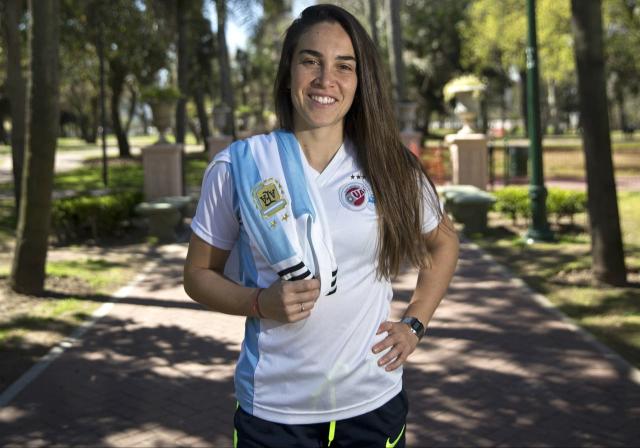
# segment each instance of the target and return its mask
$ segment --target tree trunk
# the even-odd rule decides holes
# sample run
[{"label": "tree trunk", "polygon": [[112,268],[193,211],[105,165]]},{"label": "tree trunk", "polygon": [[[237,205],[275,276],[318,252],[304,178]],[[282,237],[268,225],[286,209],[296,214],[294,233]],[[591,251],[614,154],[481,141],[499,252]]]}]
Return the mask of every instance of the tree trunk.
[{"label": "tree trunk", "polygon": [[627,119],[624,104],[625,104],[624,91],[624,86],[619,86],[616,90],[616,101],[618,109],[619,121],[619,126],[623,133],[626,133],[629,128]]},{"label": "tree trunk", "polygon": [[229,58],[225,32],[226,28],[226,4],[225,0],[215,0],[217,16],[217,36],[218,60],[220,68],[220,77],[222,92],[221,96],[224,104],[229,108],[229,113],[227,119],[227,128],[223,131],[226,135],[230,135],[236,140],[235,119],[235,105]]},{"label": "tree trunk", "polygon": [[90,125],[90,130],[87,135],[88,139],[87,138],[87,143],[96,143],[97,139],[99,118],[98,117],[98,107],[99,97],[93,96],[90,101],[91,112]]},{"label": "tree trunk", "polygon": [[547,99],[549,111],[549,118],[552,128],[552,134],[555,135],[559,134],[560,127],[559,124],[559,115],[557,103],[557,88],[555,80],[550,80],[548,84]]},{"label": "tree trunk", "polygon": [[368,4],[369,6],[369,19],[371,31],[372,39],[377,49],[381,48],[380,47],[378,32],[377,27],[377,4],[378,0],[369,0]]},{"label": "tree trunk", "polygon": [[596,280],[607,284],[621,286],[626,284],[626,272],[623,246],[620,228],[614,172],[612,160],[604,65],[602,20],[600,0],[572,0],[572,24],[574,37],[580,106],[581,121],[583,129],[583,144],[585,153],[589,216],[593,269]]},{"label": "tree trunk", "polygon": [[395,96],[395,100],[399,102],[406,100],[406,84],[402,50],[402,28],[400,16],[400,0],[388,0],[388,4],[390,16],[389,22],[389,34],[391,38],[391,44],[389,45],[391,72]]},{"label": "tree trunk", "polygon": [[22,0],[4,2],[4,32],[7,54],[7,89],[9,101],[11,108],[11,121],[12,125],[11,142],[14,188],[15,211],[17,216],[20,205],[24,156],[26,124],[25,125],[26,115],[25,105],[26,99],[26,85],[22,70],[21,57],[21,43],[19,27],[20,18],[23,12],[23,4]]},{"label": "tree trunk", "polygon": [[31,101],[26,148],[22,196],[10,284],[16,292],[31,294],[39,294],[43,293],[46,270],[46,262],[50,224],[55,153],[59,114],[59,77],[58,54],[60,6],[58,0],[30,0],[33,25],[33,35],[31,55],[31,70],[32,84],[29,96]]},{"label": "tree trunk", "polygon": [[125,134],[128,135],[130,128],[132,122],[135,115],[135,111],[137,104],[137,93],[135,89],[132,85],[129,85],[130,101],[130,105],[127,120],[125,124],[124,131]]},{"label": "tree trunk", "polygon": [[180,92],[180,97],[177,102],[176,113],[176,124],[175,133],[176,143],[184,144],[186,131],[186,106],[188,95],[188,33],[187,12],[189,5],[189,0],[178,0],[176,5],[177,11],[177,65],[178,85]]},{"label": "tree trunk", "polygon": [[113,130],[118,142],[119,152],[119,156],[122,158],[131,158],[130,148],[127,136],[122,126],[119,111],[120,100],[124,86],[125,76],[120,74],[113,66],[112,64],[110,77],[111,97],[111,114]]},{"label": "tree trunk", "polygon": [[203,142],[204,142],[204,151],[207,152],[208,150],[208,139],[210,135],[210,132],[206,110],[204,103],[204,94],[200,88],[196,93],[193,98],[196,105],[197,114],[200,125],[200,130]]}]

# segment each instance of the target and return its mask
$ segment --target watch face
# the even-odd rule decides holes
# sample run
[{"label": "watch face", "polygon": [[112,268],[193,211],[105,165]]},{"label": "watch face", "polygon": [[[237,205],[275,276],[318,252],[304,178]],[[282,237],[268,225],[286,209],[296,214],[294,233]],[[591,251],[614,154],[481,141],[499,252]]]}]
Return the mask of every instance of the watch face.
[{"label": "watch face", "polygon": [[424,331],[424,327],[422,323],[416,318],[412,317],[406,317],[402,319],[402,322],[408,324],[411,328],[414,333],[420,338],[423,336]]}]

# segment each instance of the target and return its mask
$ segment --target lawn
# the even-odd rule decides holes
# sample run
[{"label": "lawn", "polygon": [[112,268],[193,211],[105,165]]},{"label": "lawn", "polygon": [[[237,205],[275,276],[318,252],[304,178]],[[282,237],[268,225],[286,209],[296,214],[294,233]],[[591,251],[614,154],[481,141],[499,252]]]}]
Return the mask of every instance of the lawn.
[{"label": "lawn", "polygon": [[628,276],[631,283],[628,287],[594,286],[592,282],[589,236],[585,231],[586,215],[577,215],[575,227],[567,223],[555,228],[558,243],[539,243],[532,245],[525,244],[521,236],[527,226],[514,227],[509,220],[495,213],[491,213],[489,234],[482,236],[473,236],[472,240],[489,252],[499,262],[509,268],[535,290],[543,294],[556,306],[578,324],[592,333],[603,342],[618,352],[636,367],[640,367],[640,225],[640,192],[620,192],[619,202]]}]

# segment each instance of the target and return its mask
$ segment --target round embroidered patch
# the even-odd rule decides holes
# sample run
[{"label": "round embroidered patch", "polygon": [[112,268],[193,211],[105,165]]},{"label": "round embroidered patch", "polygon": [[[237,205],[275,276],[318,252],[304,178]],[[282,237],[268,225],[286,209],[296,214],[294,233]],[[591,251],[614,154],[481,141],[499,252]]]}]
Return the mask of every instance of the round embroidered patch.
[{"label": "round embroidered patch", "polygon": [[370,192],[365,184],[361,182],[349,182],[340,189],[339,196],[341,204],[348,209],[354,211],[360,211],[367,207],[368,202],[368,196],[370,196]]}]

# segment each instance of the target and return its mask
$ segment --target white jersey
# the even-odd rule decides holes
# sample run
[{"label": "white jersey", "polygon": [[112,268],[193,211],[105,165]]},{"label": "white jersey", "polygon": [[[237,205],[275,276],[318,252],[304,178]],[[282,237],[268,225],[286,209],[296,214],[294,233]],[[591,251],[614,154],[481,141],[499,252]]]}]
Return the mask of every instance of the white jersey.
[{"label": "white jersey", "polygon": [[[336,294],[319,297],[309,318],[299,322],[286,324],[267,319],[247,318],[244,339],[235,374],[236,395],[240,405],[246,412],[269,421],[287,424],[309,424],[345,419],[366,413],[380,407],[402,390],[402,368],[389,372],[376,364],[383,353],[373,354],[371,348],[387,334],[375,335],[379,325],[389,317],[392,289],[389,281],[376,279],[377,253],[377,219],[372,191],[357,162],[355,151],[347,140],[323,172],[319,173],[309,166],[303,153],[301,155],[307,179],[317,184],[327,214],[338,270],[338,286]],[[225,269],[226,276],[246,286],[268,286],[279,278],[251,244],[238,218],[239,214],[229,167],[225,162],[209,165],[205,174],[201,198],[191,226],[195,234],[209,244],[218,248],[232,251]],[[438,218],[429,200],[425,199],[423,233],[431,232],[438,224]]]}]

